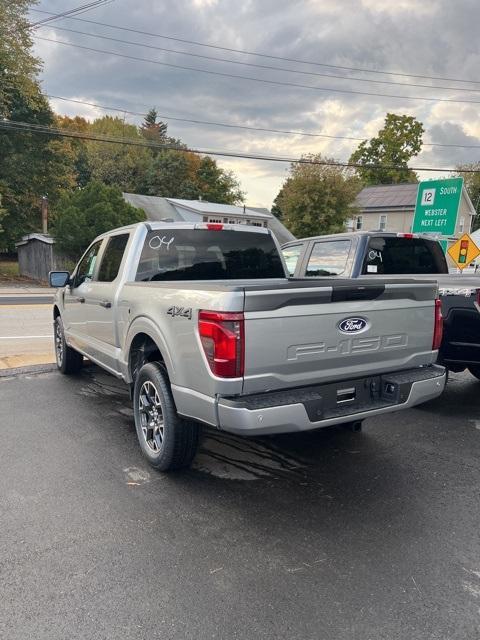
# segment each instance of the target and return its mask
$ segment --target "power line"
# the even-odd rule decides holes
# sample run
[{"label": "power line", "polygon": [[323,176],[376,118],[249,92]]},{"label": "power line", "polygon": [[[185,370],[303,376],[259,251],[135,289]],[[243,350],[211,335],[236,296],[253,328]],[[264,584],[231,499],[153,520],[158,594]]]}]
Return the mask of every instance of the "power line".
[{"label": "power line", "polygon": [[[114,0],[95,0],[95,1],[88,3],[61,13],[55,14],[52,13],[50,17],[38,21],[30,24],[30,28],[34,28],[45,25],[55,20],[67,17],[86,12],[87,11],[109,3]],[[40,12],[43,13],[50,13],[52,12]]]},{"label": "power line", "polygon": [[38,36],[34,36],[36,39],[62,45],[131,60],[139,62],[145,62],[167,67],[172,68],[239,80],[245,80],[259,83],[272,85],[306,89],[323,92],[392,98],[406,100],[416,100],[434,102],[442,102],[458,104],[480,104],[480,101],[418,96],[411,96],[388,94],[333,88],[321,87],[277,80],[273,80],[233,74],[168,63],[106,50],[98,49],[81,45]]},{"label": "power line", "polygon": [[[47,135],[59,137],[80,139],[112,144],[118,144],[163,150],[170,150],[185,153],[194,153],[203,155],[276,162],[340,167],[345,168],[357,168],[377,170],[392,170],[403,171],[408,168],[412,171],[437,172],[457,172],[457,168],[423,167],[410,167],[394,165],[380,165],[343,162],[324,160],[316,160],[307,157],[299,158],[272,156],[235,152],[212,150],[184,147],[177,145],[168,145],[145,141],[98,134],[88,134],[84,132],[65,130],[24,122],[16,121],[0,120],[0,129]],[[461,173],[480,173],[480,169],[465,169]]]},{"label": "power line", "polygon": [[[163,120],[167,120],[191,123],[196,124],[237,129],[260,132],[277,133],[332,139],[362,142],[369,139],[350,136],[342,136],[291,130],[277,129],[262,127],[256,127],[212,121],[184,118],[157,113],[157,117]],[[81,100],[46,94],[48,98],[94,107],[102,110],[118,112],[134,116],[145,117],[148,113],[132,111],[125,108],[107,106]],[[480,148],[480,145],[469,145],[453,144],[431,143],[426,142],[422,144],[425,146],[455,148]]]},{"label": "power line", "polygon": [[358,82],[405,87],[409,87],[480,93],[480,88],[456,87],[415,83],[398,82],[383,80],[360,78],[335,74],[322,73],[260,64],[237,61],[230,58],[224,58],[199,54],[161,47],[144,43],[107,36],[103,34],[91,33],[78,30],[61,27],[54,25],[55,29],[67,32],[123,44],[137,46],[157,51],[176,54],[218,62],[244,66],[266,70],[270,70],[315,77],[330,78]]},{"label": "power line", "polygon": [[[92,20],[77,18],[67,18],[77,21],[146,36],[160,38],[191,45],[199,46],[224,51],[265,58],[314,66],[366,73],[367,73],[433,80],[438,80],[467,83],[470,84],[480,84],[480,80],[478,81],[460,78],[453,78],[438,76],[433,76],[383,70],[354,67],[321,63],[315,61],[279,56],[257,52],[214,45],[193,40],[179,38],[162,34],[154,33]],[[51,12],[35,9],[30,9],[33,11],[46,14],[50,14]]]},{"label": "power line", "polygon": [[[198,124],[254,131],[265,132],[278,133],[335,139],[342,139],[352,141],[362,141],[367,140],[363,138],[344,136],[338,136],[300,131],[276,129],[261,127],[256,127],[211,121],[184,118],[157,113],[157,117],[163,120],[168,120]],[[46,97],[73,103],[90,106],[104,110],[117,112],[135,116],[145,117],[147,112],[138,112],[119,107],[114,107],[102,105],[81,100],[67,98],[46,93]]]}]

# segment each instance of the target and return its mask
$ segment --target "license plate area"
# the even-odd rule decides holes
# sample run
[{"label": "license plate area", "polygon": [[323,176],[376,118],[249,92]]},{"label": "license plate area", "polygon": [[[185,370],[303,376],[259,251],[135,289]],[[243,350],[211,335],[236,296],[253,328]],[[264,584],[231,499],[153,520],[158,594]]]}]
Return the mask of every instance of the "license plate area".
[{"label": "license plate area", "polygon": [[348,387],[350,388],[337,389],[336,398],[337,396],[337,405],[348,403],[354,401],[356,397],[356,387]]},{"label": "license plate area", "polygon": [[314,398],[303,402],[309,418],[313,422],[352,414],[397,404],[403,400],[400,385],[386,377],[376,376],[371,377],[321,385],[318,395]]}]

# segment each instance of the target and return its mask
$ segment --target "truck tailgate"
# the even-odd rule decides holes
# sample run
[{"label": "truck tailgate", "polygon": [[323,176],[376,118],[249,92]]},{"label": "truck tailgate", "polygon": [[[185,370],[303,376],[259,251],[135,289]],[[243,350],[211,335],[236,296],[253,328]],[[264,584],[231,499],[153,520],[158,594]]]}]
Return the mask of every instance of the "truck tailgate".
[{"label": "truck tailgate", "polygon": [[294,280],[271,289],[251,287],[245,287],[245,369],[243,393],[249,394],[395,371],[433,363],[437,354],[432,349],[437,288],[435,283],[409,280],[374,282],[360,279],[354,281],[330,280],[314,283],[310,280]]}]

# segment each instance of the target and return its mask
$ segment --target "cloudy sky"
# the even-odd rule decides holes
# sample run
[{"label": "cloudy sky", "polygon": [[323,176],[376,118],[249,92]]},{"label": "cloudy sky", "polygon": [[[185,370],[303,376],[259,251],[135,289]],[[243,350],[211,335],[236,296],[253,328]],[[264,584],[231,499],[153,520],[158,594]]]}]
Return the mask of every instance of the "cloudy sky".
[{"label": "cloudy sky", "polygon": [[[63,19],[37,30],[36,34],[51,41],[35,39],[36,53],[44,60],[43,89],[48,94],[144,113],[152,105],[164,116],[332,136],[367,138],[378,132],[387,111],[415,115],[426,127],[425,144],[479,146],[475,148],[426,146],[413,165],[450,168],[461,162],[480,160],[480,47],[478,35],[480,4],[478,0],[234,0],[113,0],[103,7],[84,13],[78,17],[153,34],[140,34],[73,20]],[[345,161],[359,142],[350,140],[254,131],[164,120],[169,123],[169,133],[195,148],[291,157],[318,152]],[[218,159],[221,166],[236,171],[250,205],[270,207],[287,173],[288,164],[239,159]],[[67,46],[60,41],[194,69],[266,80],[270,83],[175,68]],[[52,105],[58,113],[94,118],[109,112],[93,107],[52,99]],[[37,9],[57,13],[85,4],[87,0],[40,0]],[[293,62],[171,40],[166,37],[308,62]],[[32,11],[32,22],[48,16]],[[399,75],[366,72],[362,69],[393,72]],[[83,31],[86,35],[64,31],[59,27]],[[129,122],[141,122],[141,117],[127,116]],[[122,42],[97,38],[93,34],[111,37]],[[271,67],[267,69],[238,63]],[[191,56],[184,53],[224,60]]]}]

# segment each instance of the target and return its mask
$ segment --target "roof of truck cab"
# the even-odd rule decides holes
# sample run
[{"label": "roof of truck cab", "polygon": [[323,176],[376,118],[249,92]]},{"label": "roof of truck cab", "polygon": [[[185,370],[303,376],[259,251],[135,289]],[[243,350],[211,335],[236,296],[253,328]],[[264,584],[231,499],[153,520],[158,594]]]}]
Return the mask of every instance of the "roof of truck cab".
[{"label": "roof of truck cab", "polygon": [[[310,241],[336,239],[347,239],[363,237],[371,237],[375,236],[390,237],[401,237],[405,235],[394,232],[389,232],[377,230],[370,230],[372,231],[364,230],[366,231],[346,232],[341,233],[306,237],[283,244],[282,247],[294,246],[295,245],[306,241]],[[430,237],[425,234],[417,234],[416,232],[415,237],[421,237],[427,240],[437,241],[436,237]]]},{"label": "roof of truck cab", "polygon": [[[165,229],[192,229],[205,227],[210,223],[178,221],[158,221],[154,222],[146,221],[136,223],[116,228],[97,236],[95,240],[97,240],[124,232],[129,232],[141,226],[145,227],[149,230],[155,231]],[[264,234],[268,234],[272,232],[270,229],[263,227],[258,227],[253,225],[239,224],[221,224],[228,230],[234,228],[239,231],[260,233]]]}]

